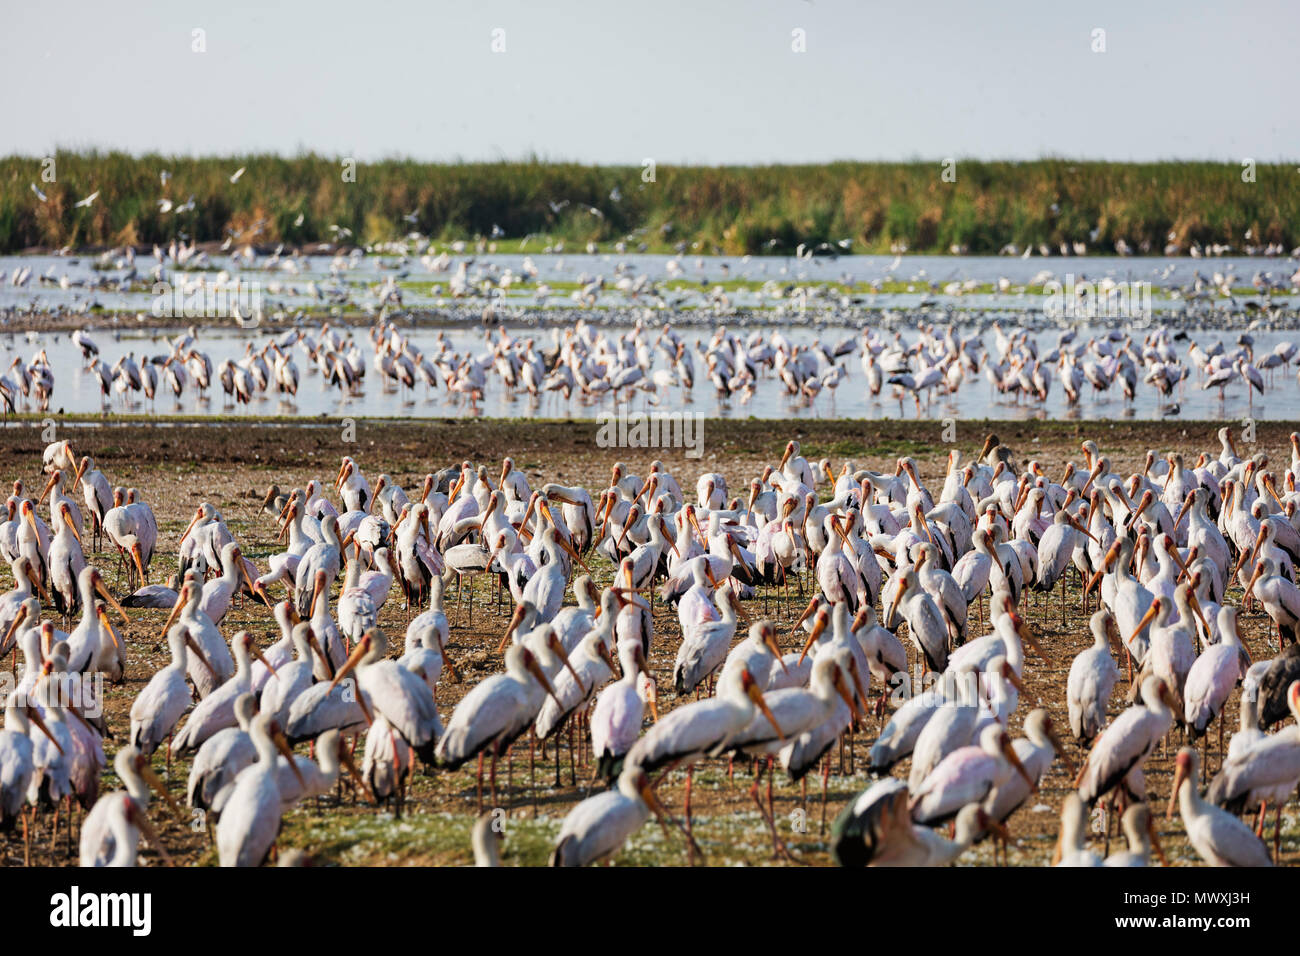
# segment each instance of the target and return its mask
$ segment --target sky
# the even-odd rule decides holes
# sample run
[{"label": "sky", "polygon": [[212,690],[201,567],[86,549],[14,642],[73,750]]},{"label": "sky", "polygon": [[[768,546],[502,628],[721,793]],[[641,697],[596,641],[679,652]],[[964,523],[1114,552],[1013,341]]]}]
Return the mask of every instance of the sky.
[{"label": "sky", "polygon": [[191,155],[311,151],[366,161],[395,156],[432,161],[528,158],[616,164],[677,163],[721,164],[963,158],[1026,159],[1045,156],[1136,161],[1167,159],[1293,161],[1300,157],[1300,128],[1289,105],[1300,5],[1293,0],[1061,1],[894,0],[458,0],[315,0],[311,2],[53,2],[11,4],[0,40],[0,77],[8,104],[0,131],[0,154],[45,155],[57,148],[95,148]]}]

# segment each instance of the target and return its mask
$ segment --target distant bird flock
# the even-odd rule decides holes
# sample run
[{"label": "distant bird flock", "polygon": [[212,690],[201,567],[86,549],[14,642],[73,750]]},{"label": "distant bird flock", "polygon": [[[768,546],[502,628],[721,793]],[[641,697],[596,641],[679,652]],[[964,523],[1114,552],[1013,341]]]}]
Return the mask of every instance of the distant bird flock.
[{"label": "distant bird flock", "polygon": [[45,348],[14,357],[0,373],[0,407],[6,412],[50,409],[61,377],[92,376],[104,411],[157,410],[191,402],[202,407],[218,394],[225,409],[275,397],[292,403],[306,377],[316,377],[322,392],[335,390],[343,403],[370,387],[390,396],[394,412],[420,398],[449,400],[476,410],[490,393],[526,400],[534,410],[544,398],[590,405],[674,407],[705,390],[726,406],[743,407],[765,392],[806,408],[839,389],[899,403],[900,414],[911,409],[919,416],[943,396],[953,401],[981,387],[1000,402],[1041,408],[1058,387],[1071,408],[1092,398],[1147,399],[1172,414],[1188,388],[1206,391],[1223,403],[1229,395],[1251,407],[1271,389],[1298,390],[1291,371],[1300,365],[1296,341],[1282,340],[1259,352],[1250,333],[1206,345],[1167,326],[1144,331],[1119,328],[1067,329],[1048,350],[1029,332],[992,323],[988,334],[965,333],[955,325],[923,324],[912,332],[869,327],[856,332],[842,330],[801,344],[776,326],[745,330],[721,325],[703,333],[637,321],[626,329],[610,329],[581,320],[523,333],[500,326],[483,330],[480,345],[456,348],[442,331],[423,349],[409,330],[388,319],[360,327],[324,323],[246,339],[240,357],[214,361],[197,328],[179,333],[154,354],[138,354],[115,339],[102,347],[98,336],[80,328],[70,336],[85,362],[81,369],[55,369]]}]

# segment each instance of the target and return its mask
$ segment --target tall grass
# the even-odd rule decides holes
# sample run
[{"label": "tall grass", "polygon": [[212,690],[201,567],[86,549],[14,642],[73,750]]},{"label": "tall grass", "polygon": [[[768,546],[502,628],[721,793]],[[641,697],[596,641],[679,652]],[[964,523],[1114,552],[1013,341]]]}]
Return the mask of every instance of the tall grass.
[{"label": "tall grass", "polygon": [[[395,159],[356,166],[355,182],[345,182],[341,160],[317,155],[205,157],[60,152],[55,157],[56,182],[43,182],[39,157],[0,157],[0,250],[166,243],[178,235],[196,240],[294,244],[337,239],[331,225],[351,230],[353,242],[376,243],[417,231],[439,239],[538,236],[581,243],[629,239],[633,248],[667,249],[684,242],[691,250],[739,253],[791,252],[797,245],[852,240],[853,251],[886,251],[904,245],[913,252],[945,252],[955,246],[973,253],[995,253],[1004,246],[1086,242],[1090,251],[1111,252],[1118,240],[1158,254],[1171,240],[1185,250],[1195,243],[1300,245],[1300,177],[1293,166],[1258,166],[1254,183],[1243,183],[1240,165],[1202,162],[1127,164],[1052,159],[1028,162],[959,162],[956,182],[943,182],[939,163],[832,163],[823,165],[732,167],[657,167],[654,182],[643,182],[641,167],[601,167],[537,161],[435,165]],[[162,213],[156,200],[166,197],[181,205],[193,195],[193,211]],[[88,209],[74,203],[98,189],[100,196]],[[233,185],[228,178],[241,165],[247,172]],[[47,195],[43,203],[29,187],[33,182]],[[163,170],[171,174],[165,189],[159,179]]]}]

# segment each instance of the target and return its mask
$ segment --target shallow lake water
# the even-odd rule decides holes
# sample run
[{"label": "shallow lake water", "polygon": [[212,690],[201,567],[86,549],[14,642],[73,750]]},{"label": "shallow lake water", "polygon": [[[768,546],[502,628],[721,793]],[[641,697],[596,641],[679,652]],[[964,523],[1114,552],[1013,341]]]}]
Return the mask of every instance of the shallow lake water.
[{"label": "shallow lake water", "polygon": [[[1244,330],[1252,336],[1257,358],[1280,342],[1300,341],[1295,298],[1289,294],[1297,262],[1291,258],[841,256],[837,258],[679,256],[581,252],[545,253],[537,252],[399,255],[206,257],[201,268],[178,271],[148,255],[137,256],[133,266],[115,256],[0,256],[0,361],[4,368],[45,348],[57,376],[51,409],[85,414],[104,410],[98,386],[66,332],[4,332],[10,317],[40,324],[43,315],[96,308],[94,336],[108,365],[129,352],[139,360],[170,351],[164,338],[188,324],[184,319],[154,317],[153,269],[176,286],[221,278],[256,285],[267,315],[314,328],[334,314],[345,315],[368,363],[374,356],[364,330],[380,307],[379,290],[400,289],[401,304],[387,303],[389,315],[410,311],[441,323],[409,330],[413,344],[429,352],[440,334],[462,355],[485,352],[484,307],[491,300],[504,328],[551,343],[548,321],[572,323],[579,314],[608,335],[621,334],[634,319],[644,322],[652,341],[663,322],[673,322],[689,344],[706,340],[720,324],[742,335],[782,333],[793,345],[852,343],[853,351],[837,360],[848,374],[836,389],[825,389],[815,400],[788,396],[770,370],[763,373],[751,398],[719,399],[697,354],[695,388],[637,392],[616,406],[613,398],[510,395],[494,374],[478,404],[420,384],[412,394],[386,389],[371,366],[359,396],[328,388],[301,348],[293,351],[303,381],[296,399],[259,395],[250,406],[231,407],[217,385],[203,397],[191,386],[178,401],[162,393],[151,403],[114,396],[109,411],[162,414],[589,417],[620,408],[696,412],[710,416],[803,417],[1174,418],[1300,418],[1300,392],[1293,365],[1266,374],[1266,394],[1252,396],[1240,379],[1225,392],[1201,389],[1197,370],[1164,402],[1152,386],[1140,382],[1135,400],[1126,401],[1118,384],[1102,394],[1085,385],[1080,402],[1071,406],[1054,373],[1047,401],[1014,401],[995,393],[983,376],[969,374],[956,394],[936,394],[918,410],[910,395],[869,395],[860,362],[859,327],[884,323],[883,335],[916,341],[916,324],[955,325],[965,337],[980,335],[992,351],[991,320],[1009,331],[1027,324],[1044,355],[1068,324],[1045,318],[1045,282],[1150,283],[1152,314],[1130,326],[1122,319],[1074,326],[1081,342],[1118,325],[1139,340],[1156,324],[1188,331],[1174,346],[1185,365],[1190,340],[1234,348]],[[197,346],[217,365],[284,333],[241,329],[229,319],[199,329]],[[618,287],[640,277],[660,287],[657,297]],[[452,298],[451,282],[459,271],[471,295]],[[803,301],[790,294],[798,286],[818,291]],[[571,296],[583,285],[590,293],[580,307]],[[540,305],[538,284],[553,286]],[[1258,287],[1276,290],[1265,304]]]}]

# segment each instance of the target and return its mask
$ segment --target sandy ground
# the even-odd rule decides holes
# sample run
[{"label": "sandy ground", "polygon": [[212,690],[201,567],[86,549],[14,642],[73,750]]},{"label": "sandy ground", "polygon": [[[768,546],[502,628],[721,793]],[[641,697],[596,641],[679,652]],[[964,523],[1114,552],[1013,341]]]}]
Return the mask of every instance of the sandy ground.
[{"label": "sandy ground", "polygon": [[[733,489],[779,458],[787,438],[798,437],[808,458],[884,469],[904,454],[916,458],[922,478],[937,490],[949,448],[940,422],[706,422],[704,458],[692,461],[675,449],[601,449],[592,422],[431,421],[416,423],[359,421],[349,444],[339,423],[236,425],[99,424],[62,426],[58,437],[71,439],[77,454],[90,453],[114,483],[139,488],[158,516],[161,538],[150,579],[159,582],[175,569],[176,545],[195,507],[204,500],[216,505],[259,567],[276,551],[272,521],[258,509],[270,483],[291,487],[315,477],[330,483],[342,454],[353,455],[371,479],[382,470],[411,490],[427,473],[465,459],[492,464],[511,454],[536,488],[546,480],[604,488],[613,461],[624,460],[634,473],[644,473],[652,459],[662,459],[689,491],[702,471],[721,471]],[[280,845],[303,848],[319,863],[403,865],[469,863],[469,831],[477,807],[473,765],[454,773],[434,769],[417,773],[403,817],[360,803],[347,785],[337,797],[299,807],[287,815]],[[1121,472],[1137,470],[1145,452],[1219,450],[1212,423],[960,423],[955,446],[969,458],[992,429],[1024,461],[1036,459],[1057,476],[1068,458],[1080,463],[1079,441],[1094,437]],[[557,787],[554,748],[535,756],[535,787],[530,787],[527,739],[518,742],[497,803],[506,822],[503,860],[507,865],[544,863],[563,815],[585,794],[592,771],[580,740],[573,774],[566,742]],[[771,863],[771,844],[749,794],[751,769],[738,761],[730,784],[725,761],[703,763],[694,780],[695,833],[709,864]],[[1029,656],[1025,669],[1026,691],[1010,726],[1014,733],[1033,706],[1045,706],[1066,735],[1065,683],[1071,658],[1091,642],[1073,581],[1063,626],[1059,601],[1028,598],[1028,616],[1051,661]],[[494,607],[490,587],[479,584],[471,610],[449,590],[450,655],[464,676],[458,685],[444,677],[438,700],[445,721],[469,686],[501,668],[495,649],[508,618],[508,606]],[[136,610],[127,629],[127,682],[107,690],[107,718],[116,738],[105,743],[110,759],[103,787],[115,788],[110,761],[126,732],[130,702],[168,655],[159,634],[166,612]],[[1070,776],[1058,760],[1037,795],[1012,818],[1011,865],[1042,865],[1049,861]],[[778,777],[775,817],[796,858],[815,866],[830,863],[817,780],[811,778],[806,803],[798,786]],[[825,812],[826,828],[845,803],[870,783],[864,757],[880,726],[873,718],[860,727],[842,756],[834,750]],[[43,439],[36,427],[0,429],[0,479],[38,485]],[[1147,783],[1160,805],[1160,835],[1171,863],[1195,863],[1178,818],[1165,822],[1163,808],[1171,782],[1176,737],[1148,763]],[[216,858],[202,818],[171,816],[157,803],[153,810],[167,848],[179,863],[213,863]],[[652,668],[659,680],[661,714],[680,704],[671,691],[671,668],[680,636],[675,611],[657,606]],[[615,858],[620,864],[685,864],[684,841],[650,824]],[[246,602],[229,614],[222,631],[249,628],[264,647],[279,636],[266,608]],[[34,863],[68,863],[65,825],[52,852],[48,817],[34,834]],[[1288,428],[1260,423],[1256,439],[1277,465],[1289,460]],[[789,630],[805,602],[793,598],[768,604],[787,650],[797,648]],[[1243,614],[1244,636],[1254,659],[1273,655],[1264,638],[1266,617]],[[397,651],[406,620],[396,589],[380,615]],[[1291,808],[1284,815],[1283,860],[1292,862],[1300,851]],[[658,788],[663,801],[680,814],[682,774],[672,774]],[[187,763],[178,759],[170,768],[171,789],[182,797]],[[21,841],[10,837],[0,850],[8,865],[22,863]],[[991,847],[985,843],[963,856],[963,863],[992,863]],[[114,554],[98,558],[112,583],[119,581]],[[602,560],[592,565],[600,585],[611,579],[613,569]],[[1117,714],[1129,689],[1122,678],[1110,707]],[[1229,730],[1236,728],[1236,693],[1226,709]],[[1070,740],[1069,753],[1077,765],[1084,753]],[[1216,738],[1210,746],[1212,768],[1220,762]],[[0,587],[11,587],[8,568],[0,572]],[[756,616],[763,612],[758,600],[747,608]],[[906,776],[907,760],[893,772]],[[143,862],[159,862],[151,850]]]}]

